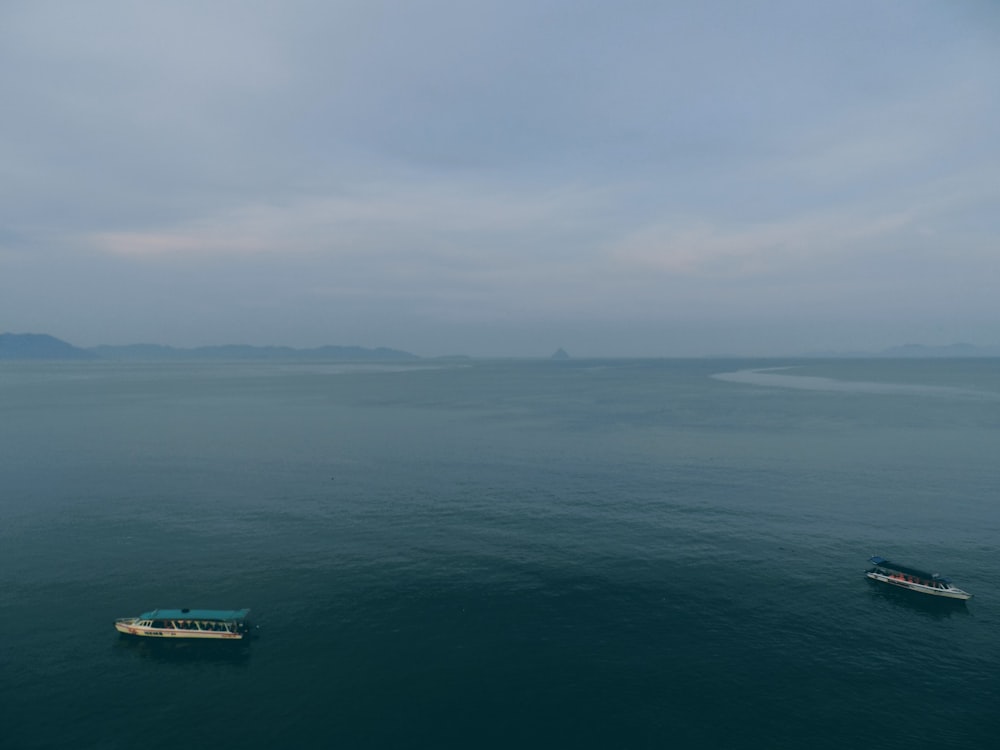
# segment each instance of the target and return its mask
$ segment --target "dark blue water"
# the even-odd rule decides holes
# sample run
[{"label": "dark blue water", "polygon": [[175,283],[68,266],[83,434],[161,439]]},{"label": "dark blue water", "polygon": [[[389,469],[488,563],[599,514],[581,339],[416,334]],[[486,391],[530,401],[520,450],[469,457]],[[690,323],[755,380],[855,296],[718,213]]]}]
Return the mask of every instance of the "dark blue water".
[{"label": "dark blue water", "polygon": [[[315,747],[593,747],[846,748],[991,747],[1000,729],[1000,480],[1000,364],[997,360],[769,362],[689,361],[509,362],[381,367],[304,364],[0,364],[0,747],[15,748]],[[250,645],[152,643],[120,639],[110,622],[156,607],[252,608],[262,635]],[[959,606],[881,590],[861,576],[873,553],[948,574],[976,598]]]}]

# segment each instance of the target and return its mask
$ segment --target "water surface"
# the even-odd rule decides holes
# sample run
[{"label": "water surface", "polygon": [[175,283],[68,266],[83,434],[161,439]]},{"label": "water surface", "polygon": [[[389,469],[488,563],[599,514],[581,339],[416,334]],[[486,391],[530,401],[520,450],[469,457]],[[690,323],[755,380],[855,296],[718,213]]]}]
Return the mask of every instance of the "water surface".
[{"label": "water surface", "polygon": [[[997,457],[1000,452],[1000,369],[996,360],[687,361],[574,361],[354,366],[331,363],[1,363],[0,371],[0,740],[5,747],[172,748],[192,740],[229,746],[530,747],[986,747],[995,740],[1000,682]],[[115,617],[174,606],[253,609],[262,636],[246,648],[225,649],[120,640],[110,624]],[[862,577],[869,554],[941,571],[976,596],[969,604],[948,606],[883,591]]]}]

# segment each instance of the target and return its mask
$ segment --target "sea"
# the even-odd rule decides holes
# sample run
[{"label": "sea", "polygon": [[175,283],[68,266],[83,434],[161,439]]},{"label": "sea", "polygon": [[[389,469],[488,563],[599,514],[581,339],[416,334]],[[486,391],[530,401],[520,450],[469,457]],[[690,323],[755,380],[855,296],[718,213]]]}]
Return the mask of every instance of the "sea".
[{"label": "sea", "polygon": [[[0,748],[149,749],[165,748],[996,748],[1000,724],[1000,367],[998,359],[862,359],[458,360],[377,364],[326,362],[0,362]],[[165,642],[119,636],[114,618],[177,607],[250,610],[256,637],[246,644]],[[864,578],[870,555],[945,574],[975,597],[962,604],[890,589]]]}]

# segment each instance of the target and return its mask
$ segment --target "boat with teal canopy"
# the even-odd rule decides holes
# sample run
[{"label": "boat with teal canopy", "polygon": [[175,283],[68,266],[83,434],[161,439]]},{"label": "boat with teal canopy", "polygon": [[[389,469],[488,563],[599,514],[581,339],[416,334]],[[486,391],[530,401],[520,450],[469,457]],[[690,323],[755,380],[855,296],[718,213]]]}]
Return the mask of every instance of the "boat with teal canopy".
[{"label": "boat with teal canopy", "polygon": [[116,630],[123,635],[159,638],[176,638],[218,640],[242,640],[248,638],[251,631],[247,621],[250,609],[226,610],[181,608],[183,609],[155,609],[134,617],[117,618],[114,623]]},{"label": "boat with teal canopy", "polygon": [[892,586],[924,594],[963,601],[972,598],[971,594],[953,585],[950,579],[935,573],[892,562],[880,556],[872,556],[869,561],[875,566],[866,572],[866,577],[871,580]]}]

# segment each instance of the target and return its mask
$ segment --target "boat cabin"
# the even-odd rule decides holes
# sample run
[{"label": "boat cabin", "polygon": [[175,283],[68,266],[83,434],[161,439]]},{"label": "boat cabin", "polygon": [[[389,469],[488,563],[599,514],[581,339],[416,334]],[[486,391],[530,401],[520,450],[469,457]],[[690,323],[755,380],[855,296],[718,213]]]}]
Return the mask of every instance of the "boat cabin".
[{"label": "boat cabin", "polygon": [[232,610],[198,610],[186,609],[156,609],[131,618],[119,618],[114,625],[120,632],[131,635],[191,638],[243,639],[250,631],[247,620],[250,609]]},{"label": "boat cabin", "polygon": [[873,557],[869,560],[875,565],[874,571],[891,579],[941,589],[948,588],[951,583],[950,579],[941,576],[935,573],[931,573],[888,561],[880,557]]}]

